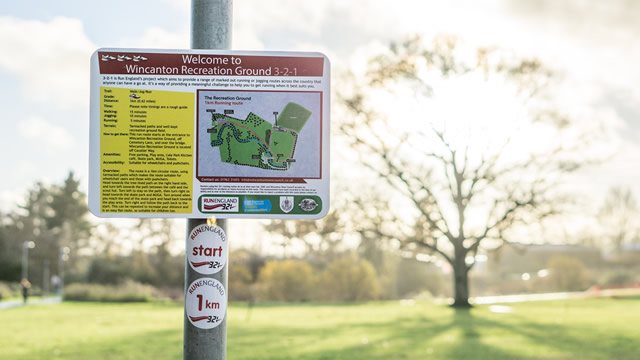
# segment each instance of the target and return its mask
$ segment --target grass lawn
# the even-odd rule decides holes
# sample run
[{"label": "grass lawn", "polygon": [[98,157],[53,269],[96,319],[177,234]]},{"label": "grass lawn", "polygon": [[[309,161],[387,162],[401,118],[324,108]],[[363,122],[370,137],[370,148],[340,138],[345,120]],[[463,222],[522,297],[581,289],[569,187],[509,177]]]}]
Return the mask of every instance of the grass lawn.
[{"label": "grass lawn", "polygon": [[[640,359],[640,299],[595,299],[515,304],[507,308],[497,308],[511,313],[492,312],[490,306],[479,306],[470,311],[455,311],[444,306],[423,302],[404,304],[394,302],[347,305],[296,305],[258,306],[249,311],[245,305],[231,305],[228,315],[228,359],[237,359],[449,359]],[[182,304],[123,304],[65,303],[60,305],[20,307],[0,311],[0,359],[182,359]]]}]

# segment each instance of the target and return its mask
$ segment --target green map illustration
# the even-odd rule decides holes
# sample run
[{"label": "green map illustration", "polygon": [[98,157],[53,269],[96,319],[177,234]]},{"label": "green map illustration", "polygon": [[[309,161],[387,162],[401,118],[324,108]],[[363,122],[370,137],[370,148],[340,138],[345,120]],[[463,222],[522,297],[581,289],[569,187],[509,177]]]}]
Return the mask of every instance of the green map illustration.
[{"label": "green map illustration", "polygon": [[256,167],[264,169],[283,171],[288,170],[296,161],[294,157],[297,144],[298,135],[310,117],[312,112],[302,106],[293,102],[289,102],[280,113],[274,112],[277,116],[275,124],[271,124],[252,112],[243,120],[222,113],[212,112],[212,128],[206,130],[210,134],[211,146],[219,148],[222,162],[238,165]]}]

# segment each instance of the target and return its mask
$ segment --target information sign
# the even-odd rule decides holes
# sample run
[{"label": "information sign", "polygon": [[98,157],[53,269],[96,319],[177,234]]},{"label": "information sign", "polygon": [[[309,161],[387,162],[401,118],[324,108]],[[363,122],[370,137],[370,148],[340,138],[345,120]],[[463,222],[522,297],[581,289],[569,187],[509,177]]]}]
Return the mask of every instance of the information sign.
[{"label": "information sign", "polygon": [[325,216],[329,209],[329,123],[330,63],[321,53],[186,50],[98,49],[91,58],[90,153],[89,208],[97,216],[110,217],[269,218],[315,219]]}]

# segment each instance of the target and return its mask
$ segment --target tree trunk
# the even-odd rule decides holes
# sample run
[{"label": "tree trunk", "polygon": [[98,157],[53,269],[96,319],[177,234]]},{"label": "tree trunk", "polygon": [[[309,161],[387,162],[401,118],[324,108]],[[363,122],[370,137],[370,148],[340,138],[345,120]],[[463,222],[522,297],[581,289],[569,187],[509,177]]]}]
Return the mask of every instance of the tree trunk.
[{"label": "tree trunk", "polygon": [[469,269],[466,264],[464,256],[456,256],[454,260],[453,272],[454,276],[454,301],[451,307],[460,308],[470,308],[471,306],[469,302],[469,286],[468,275]]}]

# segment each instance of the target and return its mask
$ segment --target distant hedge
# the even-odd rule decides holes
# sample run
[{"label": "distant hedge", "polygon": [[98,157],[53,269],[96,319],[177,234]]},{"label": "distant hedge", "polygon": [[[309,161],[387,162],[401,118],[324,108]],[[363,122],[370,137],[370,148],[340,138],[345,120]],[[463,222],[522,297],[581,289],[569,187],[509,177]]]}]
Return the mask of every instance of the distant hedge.
[{"label": "distant hedge", "polygon": [[16,297],[20,296],[20,288],[18,283],[9,283],[0,281],[0,301],[4,299],[6,300],[7,299],[12,297]]},{"label": "distant hedge", "polygon": [[127,281],[118,285],[109,285],[91,284],[77,283],[69,285],[65,287],[64,299],[72,301],[110,302],[148,302],[154,299],[154,287],[131,281]]}]

